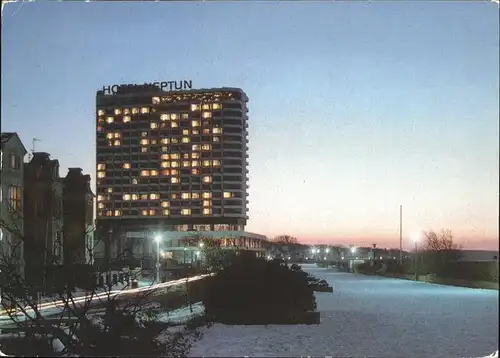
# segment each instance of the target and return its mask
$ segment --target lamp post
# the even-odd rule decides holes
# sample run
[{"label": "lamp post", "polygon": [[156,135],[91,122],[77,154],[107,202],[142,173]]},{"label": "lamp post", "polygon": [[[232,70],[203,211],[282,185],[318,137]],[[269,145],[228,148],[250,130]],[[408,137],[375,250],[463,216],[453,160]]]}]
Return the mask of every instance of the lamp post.
[{"label": "lamp post", "polygon": [[350,270],[352,273],[354,266],[354,258],[353,258],[356,252],[356,248],[357,247],[353,246],[350,248],[351,256],[351,257],[349,261],[350,263]]},{"label": "lamp post", "polygon": [[159,283],[160,283],[160,246],[161,236],[158,235],[154,237],[154,239],[157,245],[157,253],[156,270],[156,282]]},{"label": "lamp post", "polygon": [[418,252],[418,242],[420,238],[420,234],[418,233],[417,233],[413,235],[412,240],[414,241],[415,249],[415,261],[414,265],[415,273],[415,281],[419,280],[418,279],[418,259],[419,261]]}]

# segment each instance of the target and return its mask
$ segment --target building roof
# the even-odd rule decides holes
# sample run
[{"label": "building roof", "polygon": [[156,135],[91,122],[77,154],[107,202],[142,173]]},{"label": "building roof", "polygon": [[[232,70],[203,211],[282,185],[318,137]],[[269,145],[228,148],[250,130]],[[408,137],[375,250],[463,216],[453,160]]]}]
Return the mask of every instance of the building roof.
[{"label": "building roof", "polygon": [[20,138],[16,132],[2,132],[0,135],[0,141],[2,149],[3,147],[3,146],[13,138],[16,138],[18,141],[20,145],[23,150],[24,154],[28,153],[25,147]]}]

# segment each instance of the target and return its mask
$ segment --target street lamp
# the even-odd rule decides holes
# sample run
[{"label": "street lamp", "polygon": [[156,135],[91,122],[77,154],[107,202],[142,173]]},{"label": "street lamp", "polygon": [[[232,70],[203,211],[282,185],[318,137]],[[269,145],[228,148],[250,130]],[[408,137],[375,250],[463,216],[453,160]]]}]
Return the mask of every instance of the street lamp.
[{"label": "street lamp", "polygon": [[157,246],[157,254],[156,271],[156,282],[159,283],[160,283],[160,246],[161,236],[158,235],[154,237],[154,241],[156,242]]},{"label": "street lamp", "polygon": [[418,279],[418,259],[419,261],[418,252],[418,243],[420,239],[420,233],[416,233],[412,235],[411,238],[414,243],[415,247],[415,264],[414,262],[415,268],[415,281],[419,280]]}]

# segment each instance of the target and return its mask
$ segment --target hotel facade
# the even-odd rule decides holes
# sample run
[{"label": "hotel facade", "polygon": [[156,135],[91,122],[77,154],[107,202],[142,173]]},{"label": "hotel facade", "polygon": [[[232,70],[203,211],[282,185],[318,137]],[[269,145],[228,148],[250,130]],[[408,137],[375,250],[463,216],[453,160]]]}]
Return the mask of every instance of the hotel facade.
[{"label": "hotel facade", "polygon": [[104,242],[96,252],[96,258],[100,255],[111,259],[130,256],[144,259],[156,257],[157,247],[152,238],[160,237],[161,251],[175,257],[175,251],[185,251],[181,254],[186,262],[186,246],[181,239],[195,235],[218,238],[226,246],[263,252],[262,243],[265,236],[244,232],[247,220],[248,136],[247,95],[239,88],[191,89],[190,81],[140,85],[110,86],[98,91],[96,98],[96,120],[97,236]]}]

